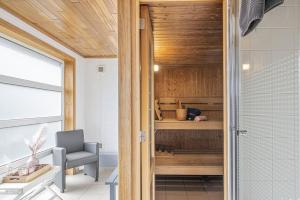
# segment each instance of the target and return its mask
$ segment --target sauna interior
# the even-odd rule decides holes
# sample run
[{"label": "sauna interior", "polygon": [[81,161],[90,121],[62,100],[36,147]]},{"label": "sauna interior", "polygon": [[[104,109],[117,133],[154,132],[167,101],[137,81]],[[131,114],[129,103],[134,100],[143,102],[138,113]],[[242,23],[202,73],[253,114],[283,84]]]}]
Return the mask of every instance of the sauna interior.
[{"label": "sauna interior", "polygon": [[[184,200],[201,199],[223,199],[223,79],[223,6],[221,1],[204,2],[194,3],[153,3],[146,5],[142,5],[142,14],[145,18],[149,13],[150,23],[148,29],[152,30],[153,45],[154,87],[154,104],[155,121],[154,125],[155,157],[155,200],[176,199]],[[177,108],[195,108],[201,111],[201,116],[206,116],[208,121],[201,121],[177,120],[176,112]]]}]

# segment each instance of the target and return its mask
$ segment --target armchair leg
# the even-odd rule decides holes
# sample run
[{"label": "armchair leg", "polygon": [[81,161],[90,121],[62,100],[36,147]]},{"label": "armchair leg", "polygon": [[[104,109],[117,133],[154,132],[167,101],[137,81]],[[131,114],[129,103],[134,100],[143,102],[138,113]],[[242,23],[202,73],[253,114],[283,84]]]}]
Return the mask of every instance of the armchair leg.
[{"label": "armchair leg", "polygon": [[90,164],[84,165],[84,174],[86,174],[90,176],[95,178],[95,182],[97,182],[99,177],[99,166],[98,162],[95,162]]},{"label": "armchair leg", "polygon": [[61,193],[64,193],[65,187],[66,178],[65,177],[65,170],[61,169],[63,170],[60,170],[59,174],[58,172],[54,179],[54,181],[55,185],[59,188]]}]

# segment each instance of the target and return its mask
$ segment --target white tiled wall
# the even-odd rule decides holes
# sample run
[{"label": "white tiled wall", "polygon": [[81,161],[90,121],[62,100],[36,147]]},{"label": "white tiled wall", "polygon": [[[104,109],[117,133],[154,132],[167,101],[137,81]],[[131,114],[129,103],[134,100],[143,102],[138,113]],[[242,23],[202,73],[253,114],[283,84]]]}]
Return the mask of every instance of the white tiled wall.
[{"label": "white tiled wall", "polygon": [[[300,145],[299,138],[299,96],[300,90],[299,83],[300,79],[299,75],[300,37],[300,0],[285,0],[284,4],[266,14],[263,21],[254,32],[244,38],[240,38],[240,85],[241,89],[240,98],[240,129],[247,129],[249,134],[239,137],[239,199],[244,200],[296,200],[300,199],[300,192],[299,182],[300,178],[299,169],[299,162],[300,158],[299,153]],[[250,64],[250,70],[242,70],[243,64]]]}]

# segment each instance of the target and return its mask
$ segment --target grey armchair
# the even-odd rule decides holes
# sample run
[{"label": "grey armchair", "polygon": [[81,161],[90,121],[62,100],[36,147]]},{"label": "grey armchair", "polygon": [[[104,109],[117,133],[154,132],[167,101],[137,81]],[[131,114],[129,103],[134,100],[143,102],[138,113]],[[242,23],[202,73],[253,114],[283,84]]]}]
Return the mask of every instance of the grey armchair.
[{"label": "grey armchair", "polygon": [[54,181],[57,187],[59,187],[61,192],[63,193],[66,187],[65,174],[66,169],[72,168],[84,165],[84,173],[90,176],[95,178],[95,181],[98,181],[99,173],[99,143],[88,143],[84,142],[84,137],[83,130],[74,130],[70,131],[64,131],[56,133],[56,146],[53,150],[53,164],[61,167],[61,171],[57,174]]}]

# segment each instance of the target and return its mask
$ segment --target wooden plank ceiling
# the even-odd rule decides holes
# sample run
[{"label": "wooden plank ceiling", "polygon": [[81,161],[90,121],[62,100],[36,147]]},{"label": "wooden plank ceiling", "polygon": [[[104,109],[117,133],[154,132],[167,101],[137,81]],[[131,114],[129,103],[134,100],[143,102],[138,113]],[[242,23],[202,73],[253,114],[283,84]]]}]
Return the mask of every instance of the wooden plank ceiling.
[{"label": "wooden plank ceiling", "polygon": [[27,22],[46,34],[85,57],[117,57],[117,0],[0,0],[0,7],[1,7]]},{"label": "wooden plank ceiling", "polygon": [[213,1],[211,2],[185,3],[167,3],[149,4],[150,14],[152,20],[155,50],[154,51],[155,63],[164,66],[195,66],[214,65],[222,63],[222,47],[223,37],[222,14],[222,1]]}]

